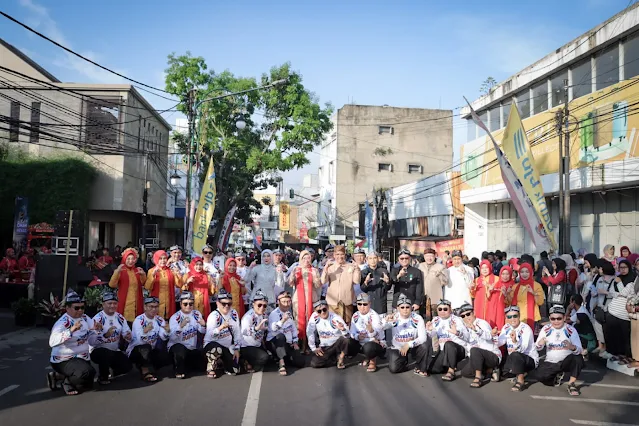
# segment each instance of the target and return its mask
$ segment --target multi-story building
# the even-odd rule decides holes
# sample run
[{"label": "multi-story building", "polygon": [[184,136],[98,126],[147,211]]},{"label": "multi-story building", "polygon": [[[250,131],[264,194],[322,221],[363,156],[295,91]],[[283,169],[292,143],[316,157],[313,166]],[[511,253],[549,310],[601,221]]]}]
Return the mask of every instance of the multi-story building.
[{"label": "multi-story building", "polygon": [[[581,248],[600,255],[605,244],[630,246],[635,252],[639,225],[639,136],[636,98],[639,92],[639,4],[635,4],[535,62],[494,87],[488,94],[471,103],[499,142],[507,121],[511,103],[515,102],[522,117],[551,214],[556,240],[560,217],[557,196],[559,188],[559,140],[556,128],[556,113],[568,98],[570,139],[569,176],[571,193],[569,223],[572,249],[576,251]],[[460,196],[465,208],[465,248],[469,256],[479,256],[482,251],[499,249],[511,255],[541,252],[531,242],[510,199],[499,170],[493,161],[496,157],[490,141],[472,121],[468,107],[461,112],[468,121],[468,142],[461,148],[463,186]],[[568,80],[567,94],[564,89],[564,80]]]},{"label": "multi-story building", "polygon": [[108,247],[130,243],[138,243],[142,233],[143,196],[145,184],[148,190],[147,215],[149,247],[172,244],[171,236],[163,232],[168,188],[168,143],[171,127],[133,86],[126,84],[99,84],[63,83],[15,47],[0,39],[0,64],[11,71],[0,70],[0,114],[8,118],[8,125],[0,129],[0,137],[36,156],[75,155],[94,165],[99,173],[92,190],[89,211],[84,213],[88,227],[84,233],[85,250],[97,248],[99,242]]},{"label": "multi-story building", "polygon": [[452,166],[453,153],[452,144],[452,111],[415,108],[403,108],[383,106],[346,105],[335,113],[332,119],[334,127],[321,146],[319,174],[320,197],[321,207],[319,233],[323,236],[334,234],[352,236],[352,223],[357,220],[360,205],[366,198],[370,199],[374,189],[386,189],[415,181],[448,169]]}]

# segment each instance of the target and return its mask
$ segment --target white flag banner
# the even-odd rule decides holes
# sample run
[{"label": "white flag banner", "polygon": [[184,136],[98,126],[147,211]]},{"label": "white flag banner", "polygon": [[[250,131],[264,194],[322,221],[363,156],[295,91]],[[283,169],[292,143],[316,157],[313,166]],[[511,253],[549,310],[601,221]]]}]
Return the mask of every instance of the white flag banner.
[{"label": "white flag banner", "polygon": [[226,245],[229,237],[232,230],[232,224],[233,220],[236,210],[235,204],[229,211],[226,216],[220,234],[217,246],[221,251],[224,251]]}]

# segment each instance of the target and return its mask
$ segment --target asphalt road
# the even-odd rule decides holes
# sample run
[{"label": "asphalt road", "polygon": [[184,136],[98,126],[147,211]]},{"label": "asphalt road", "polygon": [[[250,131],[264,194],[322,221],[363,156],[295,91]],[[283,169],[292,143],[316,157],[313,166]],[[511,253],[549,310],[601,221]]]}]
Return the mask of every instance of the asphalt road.
[{"label": "asphalt road", "polygon": [[162,380],[154,384],[143,384],[135,373],[117,379],[109,386],[74,397],[66,397],[61,391],[51,392],[46,385],[49,351],[47,344],[48,333],[42,329],[31,329],[0,339],[0,424],[49,425],[53,424],[105,426],[143,424],[158,426],[208,423],[251,426],[324,425],[409,425],[421,423],[452,425],[567,425],[574,424],[608,426],[623,425],[639,425],[639,379],[610,371],[597,362],[589,362],[581,378],[585,383],[580,397],[569,397],[565,387],[549,388],[535,383],[523,393],[512,393],[508,382],[491,383],[478,390],[469,388],[469,379],[459,379],[452,383],[443,383],[438,376],[423,379],[409,372],[393,376],[383,367],[376,373],[368,373],[352,359],[347,370],[339,371],[334,368],[321,370],[301,369],[281,378],[273,368],[263,373],[210,380],[201,375],[182,380],[168,378],[170,367],[161,371]]}]

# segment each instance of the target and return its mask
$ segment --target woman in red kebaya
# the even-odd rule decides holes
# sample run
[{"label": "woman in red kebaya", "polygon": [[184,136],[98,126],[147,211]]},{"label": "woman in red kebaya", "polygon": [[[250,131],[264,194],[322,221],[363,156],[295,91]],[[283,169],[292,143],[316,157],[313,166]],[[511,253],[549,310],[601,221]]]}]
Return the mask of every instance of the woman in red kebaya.
[{"label": "woman in red kebaya", "polygon": [[143,269],[135,266],[139,256],[137,250],[130,248],[124,251],[122,257],[122,262],[114,272],[109,282],[109,287],[118,289],[118,307],[117,312],[121,313],[129,323],[133,322],[136,317],[143,312],[143,301],[142,288],[146,279],[146,275]]}]

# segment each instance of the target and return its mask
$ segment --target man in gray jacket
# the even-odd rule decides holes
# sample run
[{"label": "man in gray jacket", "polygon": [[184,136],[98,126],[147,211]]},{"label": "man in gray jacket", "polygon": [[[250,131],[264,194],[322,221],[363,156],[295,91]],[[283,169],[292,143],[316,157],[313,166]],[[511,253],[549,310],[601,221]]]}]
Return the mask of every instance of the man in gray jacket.
[{"label": "man in gray jacket", "polygon": [[436,314],[438,301],[443,298],[443,287],[447,285],[448,281],[448,276],[446,273],[446,267],[442,264],[436,262],[436,253],[434,249],[430,248],[425,250],[424,255],[424,262],[419,265],[419,269],[422,271],[424,284],[424,292],[426,297],[425,310],[424,314],[428,320],[432,319]]}]

